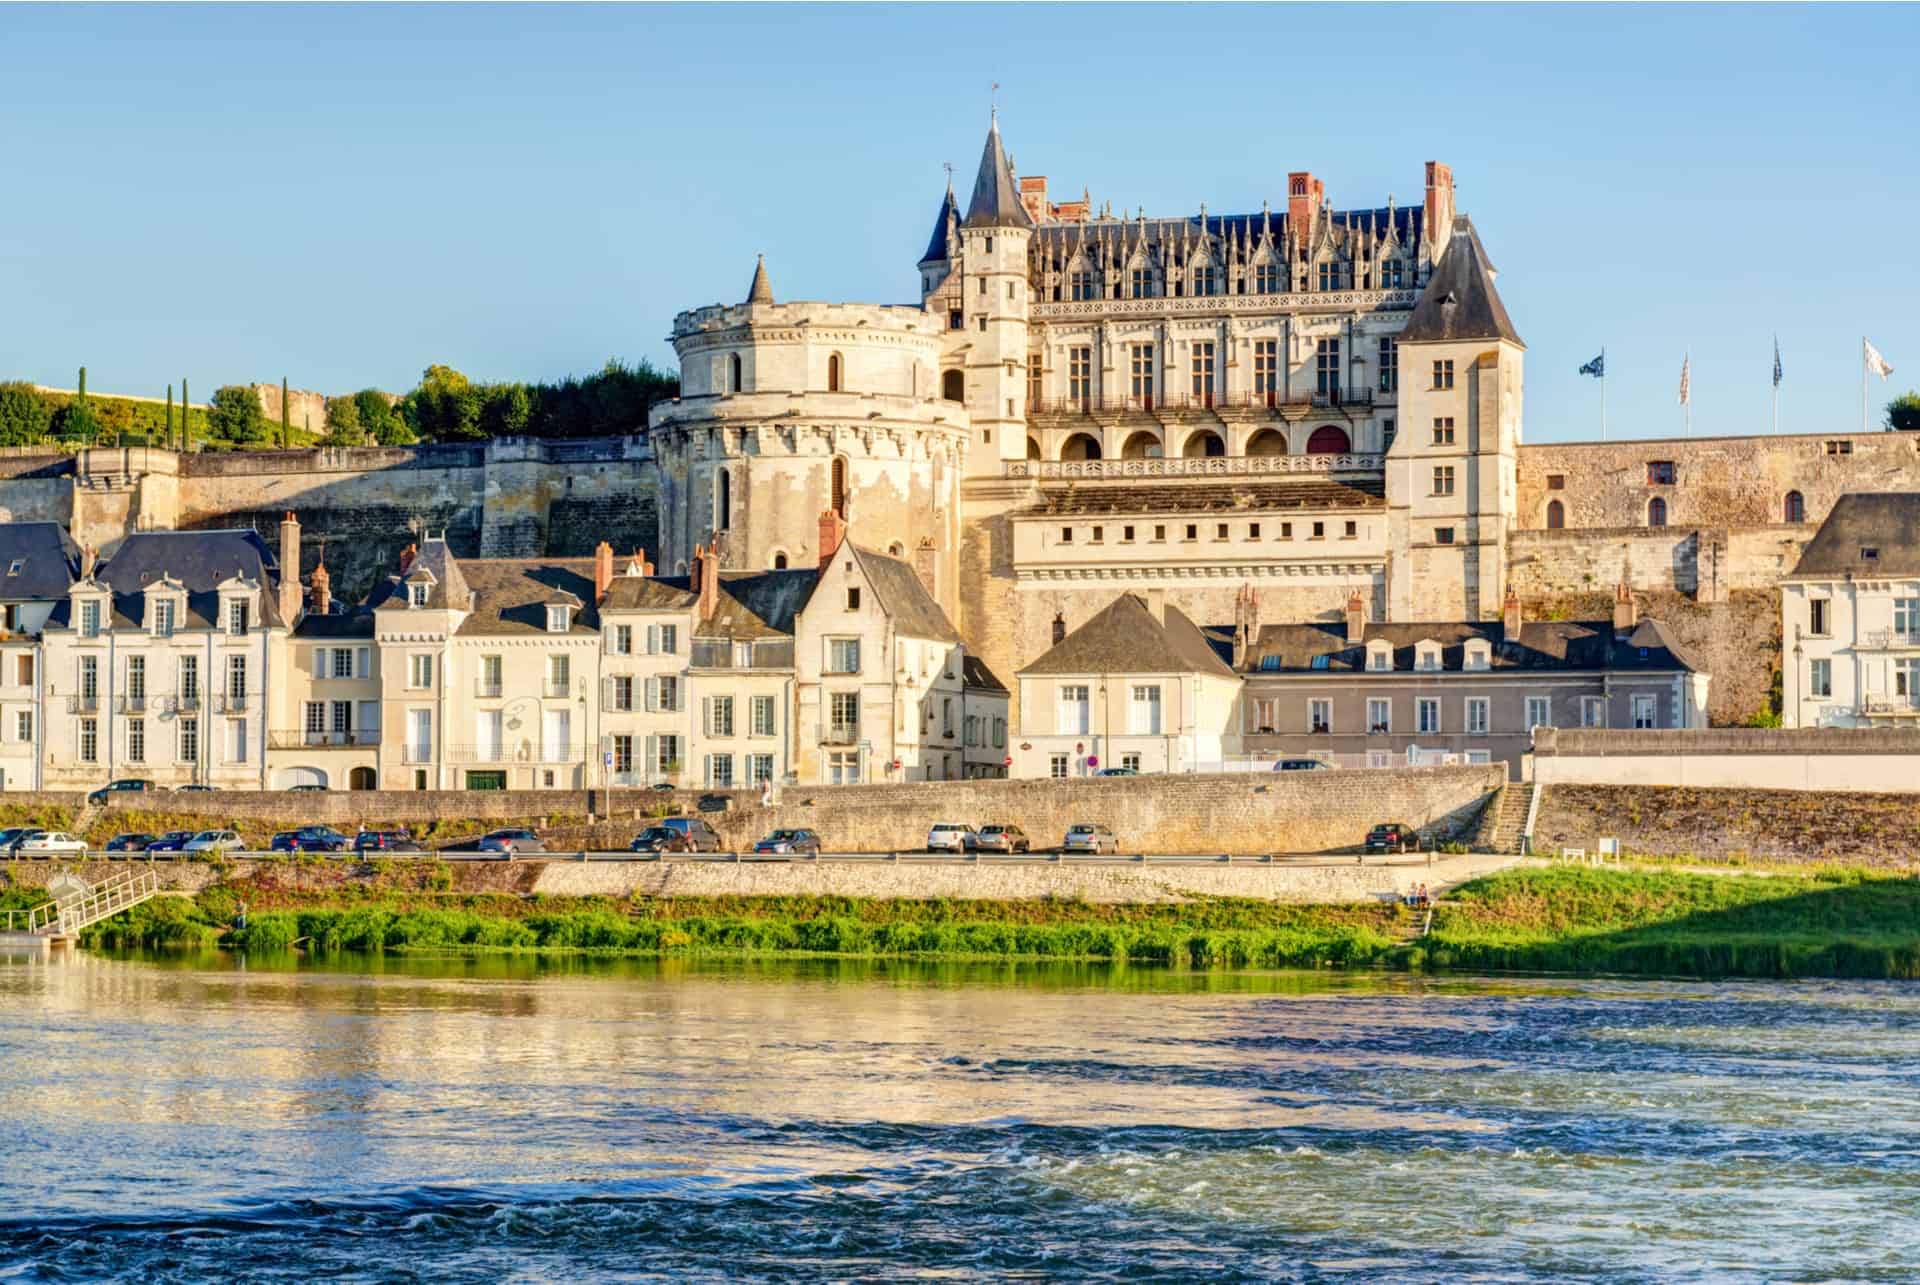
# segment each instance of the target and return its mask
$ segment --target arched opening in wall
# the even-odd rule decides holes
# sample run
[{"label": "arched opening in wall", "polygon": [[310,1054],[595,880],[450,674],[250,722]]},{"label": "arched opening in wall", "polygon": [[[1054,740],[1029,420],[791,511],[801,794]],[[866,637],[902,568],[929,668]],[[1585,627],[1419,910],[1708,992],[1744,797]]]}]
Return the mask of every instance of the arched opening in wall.
[{"label": "arched opening in wall", "polygon": [[279,774],[276,784],[277,789],[286,790],[301,786],[316,786],[324,790],[328,785],[328,776],[324,770],[312,767],[294,767],[285,769]]},{"label": "arched opening in wall", "polygon": [[1190,435],[1184,442],[1182,453],[1185,458],[1207,458],[1225,456],[1225,443],[1219,435],[1209,430],[1200,430]]},{"label": "arched opening in wall", "polygon": [[1160,438],[1155,432],[1141,430],[1131,433],[1122,446],[1122,459],[1146,459],[1161,458],[1164,453]]},{"label": "arched opening in wall", "polygon": [[684,560],[678,560],[675,564],[675,577],[683,577],[687,575],[688,567],[688,563]]},{"label": "arched opening in wall", "polygon": [[787,569],[789,564],[787,552],[777,549],[772,555],[770,563],[771,568],[777,570]]},{"label": "arched opening in wall", "polygon": [[1788,492],[1785,498],[1783,508],[1783,519],[1786,523],[1795,524],[1806,522],[1804,498],[1798,490]]},{"label": "arched opening in wall", "polygon": [[889,556],[897,559],[904,558],[905,554],[904,546],[898,541],[889,544],[887,552]]},{"label": "arched opening in wall", "polygon": [[351,769],[349,777],[349,789],[356,791],[369,791],[376,788],[376,777],[375,770],[370,767],[362,766]]},{"label": "arched opening in wall", "polygon": [[1346,431],[1334,425],[1324,425],[1315,429],[1308,439],[1306,453],[1311,455],[1326,454],[1343,454],[1351,451],[1351,441]]},{"label": "arched opening in wall", "polygon": [[1549,502],[1546,511],[1546,528],[1551,529],[1563,529],[1565,525],[1565,512],[1563,503],[1557,499]]},{"label": "arched opening in wall", "polygon": [[1668,517],[1667,503],[1663,497],[1656,496],[1649,501],[1647,509],[1647,526],[1652,527],[1663,527],[1667,525]]},{"label": "arched opening in wall", "polygon": [[964,402],[964,373],[957,369],[944,371],[942,378],[942,396],[945,401]]},{"label": "arched opening in wall", "polygon": [[738,393],[743,391],[743,364],[740,355],[736,353],[729,356],[729,392]]},{"label": "arched opening in wall", "polygon": [[1245,452],[1246,456],[1284,456],[1289,452],[1285,435],[1277,429],[1262,429],[1254,434],[1247,442]]},{"label": "arched opening in wall", "polygon": [[715,529],[723,531],[731,529],[731,488],[730,473],[723,468],[717,473],[715,483],[714,518]]},{"label": "arched opening in wall", "polygon": [[1066,440],[1061,449],[1060,459],[1064,461],[1094,461],[1103,458],[1099,441],[1091,435],[1083,433],[1075,433]]},{"label": "arched opening in wall", "polygon": [[828,357],[827,374],[827,391],[836,392],[842,391],[843,377],[843,362],[840,353],[833,353]]},{"label": "arched opening in wall", "polygon": [[835,456],[831,463],[830,486],[830,508],[844,519],[847,509],[847,462],[845,456]]},{"label": "arched opening in wall", "polygon": [[1035,439],[1030,436],[1026,439],[1026,459],[1036,461],[1043,458],[1040,446]]}]

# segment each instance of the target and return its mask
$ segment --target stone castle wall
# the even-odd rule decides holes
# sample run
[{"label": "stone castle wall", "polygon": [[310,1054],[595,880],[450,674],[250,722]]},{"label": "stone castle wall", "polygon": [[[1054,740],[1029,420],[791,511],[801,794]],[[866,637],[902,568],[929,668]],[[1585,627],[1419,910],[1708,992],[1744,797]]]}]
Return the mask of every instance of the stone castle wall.
[{"label": "stone castle wall", "polygon": [[[318,433],[325,431],[328,398],[323,393],[300,389],[288,389],[287,399],[289,411],[288,422],[291,428]],[[264,416],[270,424],[277,427],[281,421],[281,387],[277,384],[260,383],[252,386],[260,401]]]}]

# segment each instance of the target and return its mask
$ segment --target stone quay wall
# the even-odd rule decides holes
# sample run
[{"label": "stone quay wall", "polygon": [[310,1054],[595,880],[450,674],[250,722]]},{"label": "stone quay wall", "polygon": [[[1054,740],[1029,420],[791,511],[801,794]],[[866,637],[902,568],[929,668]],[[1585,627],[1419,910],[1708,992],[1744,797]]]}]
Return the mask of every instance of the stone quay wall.
[{"label": "stone quay wall", "polygon": [[1601,837],[1617,838],[1628,854],[1687,860],[1805,864],[1842,864],[1920,872],[1920,813],[1913,794],[1827,791],[1594,784],[1552,784],[1541,790],[1532,850],[1543,857],[1570,847],[1596,852]]},{"label": "stone quay wall", "polygon": [[[1920,729],[1728,729],[1674,730],[1542,729],[1535,734],[1533,778],[1537,785],[1687,786],[1713,788],[1898,794],[1920,792]],[[1910,836],[1920,838],[1918,823]]]}]

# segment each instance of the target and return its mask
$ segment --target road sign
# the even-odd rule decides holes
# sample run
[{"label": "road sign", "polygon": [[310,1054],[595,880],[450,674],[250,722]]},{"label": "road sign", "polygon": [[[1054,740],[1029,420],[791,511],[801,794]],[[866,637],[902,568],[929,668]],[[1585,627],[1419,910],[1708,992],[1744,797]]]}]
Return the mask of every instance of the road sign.
[{"label": "road sign", "polygon": [[613,753],[609,751],[604,753],[603,759],[605,766],[611,767],[613,762]]}]

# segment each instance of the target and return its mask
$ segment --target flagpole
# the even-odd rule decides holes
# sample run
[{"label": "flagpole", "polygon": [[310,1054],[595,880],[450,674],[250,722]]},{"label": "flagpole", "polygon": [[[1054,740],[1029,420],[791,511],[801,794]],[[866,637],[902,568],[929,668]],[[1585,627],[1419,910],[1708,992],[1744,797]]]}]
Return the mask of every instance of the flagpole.
[{"label": "flagpole", "polygon": [[1860,377],[1861,389],[1861,430],[1864,434],[1867,430],[1867,371],[1866,352],[1868,341],[1863,335],[1862,361]]},{"label": "flagpole", "polygon": [[1600,388],[1601,400],[1601,439],[1604,443],[1607,438],[1606,393],[1606,380],[1605,349],[1603,345],[1601,356]]}]

